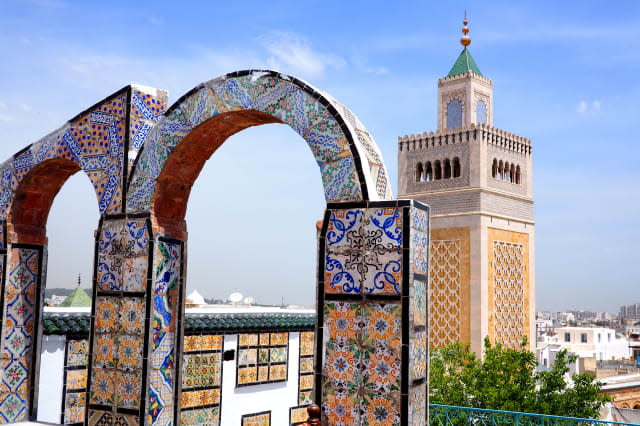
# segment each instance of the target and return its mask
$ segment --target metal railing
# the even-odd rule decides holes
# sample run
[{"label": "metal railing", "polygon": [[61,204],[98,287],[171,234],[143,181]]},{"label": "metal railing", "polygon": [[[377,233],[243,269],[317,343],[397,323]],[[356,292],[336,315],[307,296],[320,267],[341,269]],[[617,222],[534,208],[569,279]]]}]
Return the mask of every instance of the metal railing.
[{"label": "metal railing", "polygon": [[434,404],[429,404],[429,422],[430,426],[472,425],[502,425],[506,424],[515,426],[522,425],[537,425],[535,426],[554,425],[571,426],[584,425],[602,426],[609,425],[628,425],[633,423],[626,423],[579,418],[546,415],[527,413],[485,409]]}]

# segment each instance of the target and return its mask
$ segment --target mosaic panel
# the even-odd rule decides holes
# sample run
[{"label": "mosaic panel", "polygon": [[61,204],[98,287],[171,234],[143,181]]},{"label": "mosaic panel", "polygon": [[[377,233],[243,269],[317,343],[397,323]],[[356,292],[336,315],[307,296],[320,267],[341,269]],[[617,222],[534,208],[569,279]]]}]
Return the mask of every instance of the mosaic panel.
[{"label": "mosaic panel", "polygon": [[76,340],[67,340],[66,345],[63,391],[63,402],[61,423],[66,424],[80,424],[84,422],[87,395],[86,391],[87,385],[87,374],[89,347],[89,343],[87,339],[80,339]]},{"label": "mosaic panel", "polygon": [[0,392],[0,422],[16,422],[26,418],[30,406],[29,395],[29,379],[32,372],[33,358],[33,343],[34,323],[38,309],[40,286],[40,262],[41,250],[35,246],[29,247],[15,245],[9,249],[7,256],[6,284],[4,294],[4,307],[2,327],[2,360],[0,364],[2,385]]},{"label": "mosaic panel", "polygon": [[183,338],[182,380],[181,415],[182,424],[204,424],[218,425],[220,417],[220,395],[222,383],[222,372],[223,364],[222,360],[223,342],[223,335],[190,335]]},{"label": "mosaic panel", "polygon": [[307,409],[308,405],[302,405],[304,406],[290,407],[290,413],[289,417],[291,426],[303,425],[307,421],[309,417]]},{"label": "mosaic panel", "polygon": [[270,426],[271,422],[271,411],[266,411],[264,412],[249,414],[242,415],[241,420],[241,426]]},{"label": "mosaic panel", "polygon": [[432,283],[429,302],[431,327],[430,332],[430,340],[436,347],[442,347],[450,342],[461,341],[460,329],[462,294],[461,262],[462,248],[460,240],[433,240],[431,244],[431,260],[430,278]]},{"label": "mosaic panel", "polygon": [[[173,423],[174,411],[174,397],[176,389],[176,341],[179,331],[176,326],[180,307],[179,292],[182,284],[182,243],[177,240],[158,238],[154,245],[152,285],[151,340],[151,354],[150,383],[147,408],[148,425],[167,425]],[[182,393],[181,402],[182,407],[190,407],[209,404],[219,404],[219,389],[204,389]]]},{"label": "mosaic panel", "polygon": [[[399,201],[395,207],[387,205],[376,209],[375,202],[361,208],[356,205],[347,209],[330,210],[327,214],[320,245],[324,250],[321,264],[323,296],[318,307],[324,312],[318,323],[324,333],[316,337],[323,346],[323,358],[321,382],[315,384],[317,400],[321,398],[323,421],[329,424],[408,424],[415,420],[416,424],[425,424],[426,407],[414,413],[410,411],[410,389],[426,385],[427,282],[429,219],[427,208],[413,201]],[[301,359],[300,369],[307,368]],[[389,268],[393,261],[398,266]]]},{"label": "mosaic panel", "polygon": [[392,208],[338,210],[332,212],[326,236],[326,245],[324,275],[325,293],[399,295],[401,290],[402,264],[401,260],[402,224],[399,208]]},{"label": "mosaic panel", "polygon": [[247,333],[239,334],[237,350],[238,357],[237,368],[237,378],[236,387],[267,383],[287,381],[288,367],[288,333]]},{"label": "mosaic panel", "polygon": [[[136,138],[141,140],[138,144],[143,146],[136,167],[133,171],[127,203],[129,212],[148,211],[158,176],[166,162],[170,152],[193,128],[214,116],[232,111],[248,110],[252,109],[264,112],[289,125],[306,140],[320,168],[327,201],[363,200],[362,185],[365,180],[371,192],[367,197],[375,199],[391,199],[392,195],[385,167],[378,149],[370,135],[348,109],[331,99],[318,99],[318,92],[292,78],[283,78],[277,74],[254,71],[251,75],[243,76],[230,75],[203,83],[149,129],[145,128]],[[366,176],[362,183],[358,176],[358,169]],[[326,104],[332,104],[336,113],[331,113]],[[360,158],[367,159],[366,165]]]}]

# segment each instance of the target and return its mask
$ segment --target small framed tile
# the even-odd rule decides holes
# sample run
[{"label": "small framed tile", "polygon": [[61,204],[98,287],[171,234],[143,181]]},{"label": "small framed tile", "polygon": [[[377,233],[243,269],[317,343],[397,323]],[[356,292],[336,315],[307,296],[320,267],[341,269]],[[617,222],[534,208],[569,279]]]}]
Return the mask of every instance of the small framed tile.
[{"label": "small framed tile", "polygon": [[[115,400],[115,395],[116,387],[115,382],[116,378],[113,370],[110,370],[98,368],[94,368],[91,378],[92,383],[91,388],[90,403],[102,405],[113,405]],[[98,422],[93,424],[99,424]]]},{"label": "small framed tile", "polygon": [[401,209],[394,207],[388,208],[367,209],[366,214],[365,227],[367,240],[366,245],[367,249],[374,250],[396,250],[402,248],[402,218]]},{"label": "small framed tile", "polygon": [[142,292],[146,290],[147,279],[148,261],[146,257],[134,257],[130,258],[125,258],[123,269],[123,290],[126,292]]},{"label": "small framed tile", "polygon": [[126,408],[135,409],[139,408],[141,392],[141,373],[137,371],[129,372],[124,372],[118,371],[116,374],[116,384],[117,406],[121,408]]},{"label": "small framed tile", "polygon": [[101,255],[98,256],[97,279],[97,286],[103,291],[112,291],[114,292],[122,290],[122,274],[123,258],[119,255]]},{"label": "small framed tile", "polygon": [[324,277],[325,287],[325,293],[332,294],[338,293],[347,294],[359,294],[362,290],[362,277],[361,272],[363,257],[362,252],[357,251],[345,253],[327,253],[325,256]]},{"label": "small framed tile", "polygon": [[368,294],[381,294],[400,295],[402,284],[402,250],[389,250],[380,252],[368,251],[364,256],[363,266],[364,274],[363,280],[364,292]]},{"label": "small framed tile", "polygon": [[120,302],[119,331],[123,333],[142,334],[144,330],[145,305],[143,298],[122,298]]},{"label": "small framed tile", "polygon": [[137,370],[142,368],[143,356],[142,357],[143,344],[143,340],[142,336],[128,335],[120,335],[118,338],[117,368],[121,370]]},{"label": "small framed tile", "polygon": [[115,334],[98,334],[95,338],[93,357],[93,363],[94,367],[103,368],[115,368],[117,364],[118,350],[118,336]]},{"label": "small framed tile", "polygon": [[96,331],[100,333],[111,333],[117,330],[118,321],[120,309],[120,299],[116,297],[96,297]]}]

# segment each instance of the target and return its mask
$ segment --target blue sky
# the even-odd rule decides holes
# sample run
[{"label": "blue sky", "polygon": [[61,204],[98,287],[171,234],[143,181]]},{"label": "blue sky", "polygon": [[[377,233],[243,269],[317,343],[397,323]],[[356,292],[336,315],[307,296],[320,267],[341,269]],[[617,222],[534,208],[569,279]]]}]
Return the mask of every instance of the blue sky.
[{"label": "blue sky", "polygon": [[[397,194],[397,136],[436,129],[437,78],[446,75],[461,50],[459,41],[463,10],[468,10],[472,54],[483,74],[494,81],[494,126],[532,139],[536,235],[536,309],[581,309],[617,311],[620,304],[640,303],[640,279],[636,269],[640,243],[640,178],[638,128],[640,113],[640,2],[455,2],[410,2],[393,6],[388,2],[78,2],[58,0],[0,2],[0,159],[4,159],[63,124],[66,120],[130,82],[169,90],[171,103],[200,82],[234,70],[269,67],[305,79],[350,107],[373,135],[380,147]],[[234,136],[210,159],[193,189],[188,209],[189,243],[188,287],[221,299],[236,290],[264,302],[313,303],[315,283],[315,223],[324,209],[320,176],[302,139],[281,124],[249,129]],[[71,178],[55,200],[49,219],[49,286],[72,286],[80,272],[88,284],[92,262],[92,236],[99,216],[89,180],[80,174]]]}]

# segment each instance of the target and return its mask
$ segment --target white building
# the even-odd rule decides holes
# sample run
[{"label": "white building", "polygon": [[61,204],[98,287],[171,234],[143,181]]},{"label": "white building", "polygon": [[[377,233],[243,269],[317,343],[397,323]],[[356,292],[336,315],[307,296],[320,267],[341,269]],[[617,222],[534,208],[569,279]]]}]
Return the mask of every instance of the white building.
[{"label": "white building", "polygon": [[555,343],[559,345],[562,349],[566,349],[582,358],[593,358],[597,360],[613,360],[628,359],[631,355],[627,339],[623,336],[616,333],[614,329],[599,327],[559,327],[555,329]]}]

